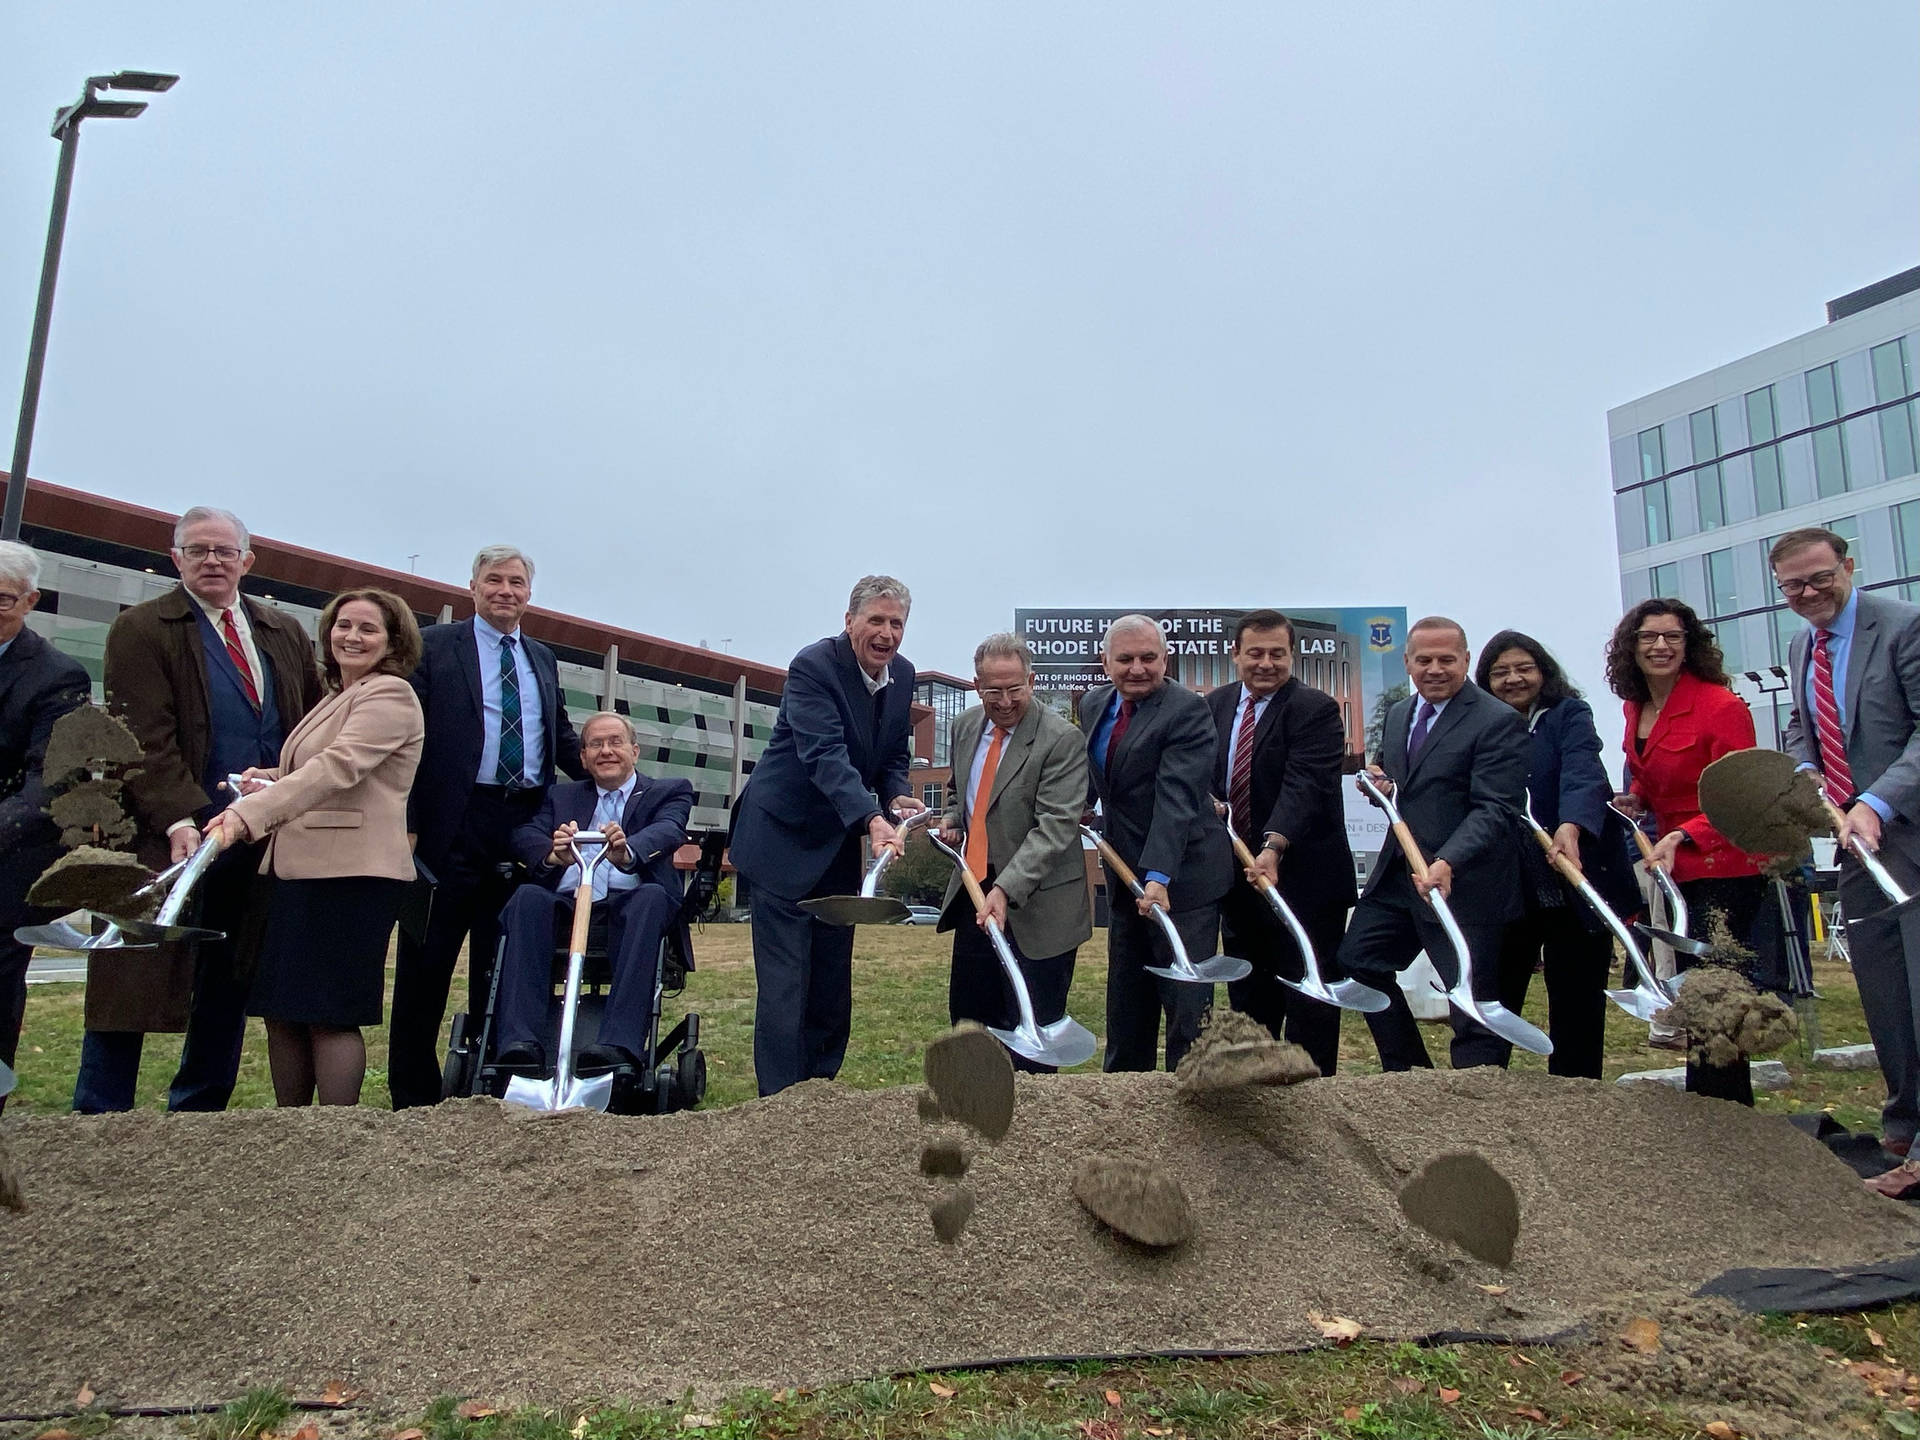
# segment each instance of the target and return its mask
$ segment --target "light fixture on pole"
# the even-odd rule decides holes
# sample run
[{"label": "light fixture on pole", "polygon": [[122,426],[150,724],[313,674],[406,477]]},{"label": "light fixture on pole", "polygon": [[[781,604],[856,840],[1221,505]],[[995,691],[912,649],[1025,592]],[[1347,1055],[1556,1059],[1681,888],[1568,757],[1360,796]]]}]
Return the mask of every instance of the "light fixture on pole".
[{"label": "light fixture on pole", "polygon": [[123,71],[112,75],[87,77],[81,99],[57,111],[51,131],[61,147],[25,379],[3,513],[0,513],[0,540],[18,539],[21,528],[29,463],[56,280],[63,239],[80,124],[87,118],[136,118],[147,108],[146,101],[124,101],[99,98],[101,90],[162,93],[177,83],[177,75],[139,71]]}]

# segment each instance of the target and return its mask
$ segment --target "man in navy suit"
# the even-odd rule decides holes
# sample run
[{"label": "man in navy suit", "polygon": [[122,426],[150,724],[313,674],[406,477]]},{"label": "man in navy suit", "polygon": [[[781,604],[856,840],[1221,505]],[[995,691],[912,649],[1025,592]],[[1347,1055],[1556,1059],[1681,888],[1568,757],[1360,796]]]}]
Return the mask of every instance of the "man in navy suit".
[{"label": "man in navy suit", "polygon": [[686,841],[694,791],[685,779],[644,780],[635,771],[639,750],[631,722],[625,715],[600,711],[580,727],[581,747],[590,780],[552,786],[538,814],[514,833],[513,845],[533,881],[515,891],[500,914],[505,940],[499,984],[497,1064],[526,1073],[544,1072],[548,1064],[547,1025],[552,988],[551,959],[556,939],[570,925],[581,875],[568,845],[576,831],[604,832],[609,850],[594,874],[594,910],[606,914],[613,979],[596,1044],[580,1050],[576,1072],[588,1076],[639,1063],[647,1044],[660,940],[677,923],[683,885],[673,863],[674,852]]},{"label": "man in navy suit", "polygon": [[52,919],[52,913],[27,906],[26,893],[34,881],[61,853],[57,830],[48,815],[42,763],[55,720],[87,702],[91,685],[84,668],[25,625],[39,598],[40,559],[32,549],[18,542],[0,541],[0,1064],[13,1065],[22,1021],[31,948],[12,939],[15,927]]},{"label": "man in navy suit", "polygon": [[749,881],[756,974],[755,1067],[760,1095],[769,1095],[811,1078],[833,1078],[840,1070],[850,1033],[853,930],[817,921],[799,902],[810,898],[854,893],[861,878],[861,840],[898,851],[904,846],[889,813],[904,817],[925,807],[911,796],[909,778],[913,666],[897,654],[911,602],[907,587],[889,576],[867,576],[852,591],[842,634],[816,642],[797,654],[790,666],[773,735],[735,806],[730,843],[733,865]]},{"label": "man in navy suit", "polygon": [[533,563],[514,546],[485,547],[475,558],[470,585],[476,611],[474,618],[424,629],[422,660],[411,677],[425,716],[425,744],[409,801],[409,828],[417,837],[416,856],[438,881],[424,938],[401,932],[389,1029],[389,1085],[394,1109],[437,1103],[443,1093],[438,1044],[452,974],[463,942],[468,946],[471,992],[484,995],[498,941],[498,918],[507,890],[499,868],[513,859],[513,832],[538,812],[557,770],[583,780],[579,740],[560,695],[556,658],[550,648],[524,634],[519,623],[531,600]]}]

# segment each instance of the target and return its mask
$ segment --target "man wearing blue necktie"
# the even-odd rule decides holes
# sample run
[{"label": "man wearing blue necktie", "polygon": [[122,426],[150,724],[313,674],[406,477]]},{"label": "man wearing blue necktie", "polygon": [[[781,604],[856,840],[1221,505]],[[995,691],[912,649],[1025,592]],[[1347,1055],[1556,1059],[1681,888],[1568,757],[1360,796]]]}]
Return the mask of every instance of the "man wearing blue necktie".
[{"label": "man wearing blue necktie", "polygon": [[498,991],[496,1064],[529,1075],[558,1060],[549,1048],[553,952],[570,925],[582,871],[572,856],[572,837],[583,830],[605,835],[608,858],[594,870],[593,909],[605,922],[613,976],[596,1043],[580,1050],[576,1072],[587,1076],[641,1063],[647,1047],[660,939],[678,922],[682,883],[672,860],[686,839],[693,798],[692,784],[682,779],[643,780],[635,771],[639,750],[630,719],[616,712],[599,712],[580,727],[582,753],[590,779],[553,786],[539,812],[515,832],[513,844],[532,881],[515,891],[501,913],[505,941]]}]

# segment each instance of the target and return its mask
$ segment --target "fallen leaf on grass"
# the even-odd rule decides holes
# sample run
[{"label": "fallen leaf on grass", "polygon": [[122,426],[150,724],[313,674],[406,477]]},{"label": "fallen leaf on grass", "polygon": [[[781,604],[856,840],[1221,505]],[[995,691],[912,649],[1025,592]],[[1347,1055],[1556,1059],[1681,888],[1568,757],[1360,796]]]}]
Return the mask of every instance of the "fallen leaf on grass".
[{"label": "fallen leaf on grass", "polygon": [[426,1440],[425,1431],[416,1427],[405,1429],[395,1433],[389,1440]]},{"label": "fallen leaf on grass", "polygon": [[1328,1317],[1316,1310],[1307,1312],[1309,1321],[1319,1329],[1325,1338],[1334,1341],[1336,1345],[1343,1346],[1349,1344],[1362,1333],[1364,1327],[1357,1322],[1341,1316]]},{"label": "fallen leaf on grass", "polygon": [[929,1389],[934,1395],[940,1398],[953,1398],[958,1394],[957,1389],[937,1382],[929,1381]]},{"label": "fallen leaf on grass", "polygon": [[1627,1322],[1620,1336],[1621,1341],[1630,1348],[1640,1353],[1651,1354],[1659,1350],[1661,1328],[1657,1322],[1645,1317],[1637,1317]]},{"label": "fallen leaf on grass", "polygon": [[1461,1391],[1442,1386],[1438,1391],[1438,1397],[1440,1404],[1449,1406],[1458,1402],[1462,1395]]},{"label": "fallen leaf on grass", "polygon": [[1109,1406],[1118,1407],[1123,1406],[1123,1397],[1115,1390],[1109,1389],[1104,1392],[1104,1399]]},{"label": "fallen leaf on grass", "polygon": [[1585,1377],[1584,1373],[1577,1370],[1570,1369],[1561,1371],[1559,1378],[1562,1383],[1570,1387],[1579,1384]]},{"label": "fallen leaf on grass", "polygon": [[718,1427],[721,1423],[718,1417],[706,1414],[689,1412],[680,1417],[681,1428],[699,1429]]},{"label": "fallen leaf on grass", "polygon": [[1160,1437],[1171,1435],[1173,1432],[1170,1428],[1149,1426],[1144,1428],[1144,1433],[1149,1436]]},{"label": "fallen leaf on grass", "polygon": [[1513,1407],[1511,1414],[1541,1424],[1547,1423],[1549,1418],[1545,1412],[1536,1407],[1529,1406]]},{"label": "fallen leaf on grass", "polygon": [[348,1405],[359,1398],[362,1392],[350,1388],[340,1381],[329,1381],[324,1386],[321,1395],[316,1403],[329,1408],[340,1408]]},{"label": "fallen leaf on grass", "polygon": [[498,1413],[497,1407],[475,1400],[468,1400],[459,1403],[456,1408],[456,1416],[463,1420],[474,1420],[491,1416]]},{"label": "fallen leaf on grass", "polygon": [[96,1398],[96,1393],[90,1385],[84,1383],[77,1392],[75,1398],[76,1405],[83,1409],[92,1405]]},{"label": "fallen leaf on grass", "polygon": [[1536,1362],[1522,1352],[1515,1351],[1508,1354],[1508,1362],[1511,1368],[1536,1367]]},{"label": "fallen leaf on grass", "polygon": [[1045,1388],[1051,1389],[1056,1388],[1063,1388],[1074,1384],[1073,1377],[1061,1375],[1049,1376],[1045,1382]]},{"label": "fallen leaf on grass", "polygon": [[588,1415],[583,1411],[569,1431],[574,1440],[583,1440],[588,1428]]},{"label": "fallen leaf on grass", "polygon": [[1884,1349],[1886,1344],[1884,1337],[1881,1333],[1871,1327],[1866,1327],[1865,1334],[1868,1342],[1876,1348]]},{"label": "fallen leaf on grass", "polygon": [[1403,1395],[1409,1396],[1421,1392],[1424,1388],[1423,1382],[1417,1378],[1409,1376],[1396,1377],[1392,1382],[1393,1388]]},{"label": "fallen leaf on grass", "polygon": [[1715,1440],[1737,1440],[1742,1433],[1726,1421],[1715,1421],[1707,1424],[1703,1427],[1705,1433]]},{"label": "fallen leaf on grass", "polygon": [[1090,1440],[1123,1440],[1124,1430],[1119,1422],[1109,1419],[1080,1421],[1077,1428]]},{"label": "fallen leaf on grass", "polygon": [[1343,1419],[1350,1421],[1354,1421],[1360,1419],[1363,1412],[1360,1406],[1347,1406],[1342,1413]]},{"label": "fallen leaf on grass", "polygon": [[78,1440],[73,1432],[62,1428],[58,1428],[41,1432],[36,1440]]},{"label": "fallen leaf on grass", "polygon": [[291,1440],[319,1440],[320,1430],[316,1422],[309,1420],[298,1428],[294,1433]]},{"label": "fallen leaf on grass", "polygon": [[1505,1296],[1509,1291],[1511,1286],[1501,1284],[1481,1284],[1476,1287],[1484,1293],[1493,1297]]}]

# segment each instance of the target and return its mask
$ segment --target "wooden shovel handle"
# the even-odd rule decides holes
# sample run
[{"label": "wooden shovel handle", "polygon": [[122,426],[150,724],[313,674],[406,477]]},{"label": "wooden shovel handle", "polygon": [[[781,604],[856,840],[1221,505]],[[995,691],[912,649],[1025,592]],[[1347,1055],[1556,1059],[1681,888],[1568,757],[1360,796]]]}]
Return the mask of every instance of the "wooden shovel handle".
[{"label": "wooden shovel handle", "polygon": [[1131,890],[1139,890],[1143,888],[1135,874],[1118,853],[1103,837],[1096,835],[1096,842],[1099,852],[1107,864]]},{"label": "wooden shovel handle", "polygon": [[1406,823],[1402,820],[1396,820],[1391,823],[1391,828],[1415,877],[1423,881],[1429,877],[1427,863]]},{"label": "wooden shovel handle", "polygon": [[1648,839],[1643,829],[1637,824],[1632,824],[1630,828],[1643,861],[1651,861],[1654,849],[1652,842]]},{"label": "wooden shovel handle", "polygon": [[1229,836],[1235,852],[1241,864],[1246,871],[1258,876],[1257,885],[1263,891],[1273,888],[1266,876],[1256,869],[1256,857],[1238,834],[1229,827]]},{"label": "wooden shovel handle", "polygon": [[575,891],[575,906],[568,954],[583,954],[586,948],[591,921],[591,909],[594,897],[591,879],[585,877],[583,872],[583,882]]},{"label": "wooden shovel handle", "polygon": [[1550,866],[1576,887],[1584,883],[1585,876],[1565,855],[1553,850],[1553,841],[1545,831],[1537,827],[1529,827],[1536,840],[1546,853]]},{"label": "wooden shovel handle", "polygon": [[975,907],[977,914],[984,914],[986,909],[986,898],[982,886],[963,862],[957,867],[963,886]]}]

